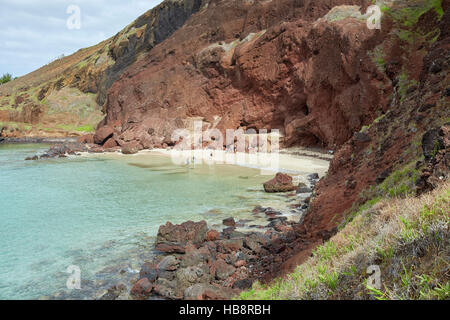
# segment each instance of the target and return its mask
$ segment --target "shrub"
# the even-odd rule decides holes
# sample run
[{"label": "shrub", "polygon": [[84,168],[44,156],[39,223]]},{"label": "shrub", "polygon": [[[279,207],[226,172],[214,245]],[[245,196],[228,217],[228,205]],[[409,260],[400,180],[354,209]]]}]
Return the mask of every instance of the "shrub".
[{"label": "shrub", "polygon": [[6,74],[2,74],[4,75],[0,78],[0,84],[4,84],[11,81],[12,79],[13,81],[13,78],[11,74],[7,73]]}]

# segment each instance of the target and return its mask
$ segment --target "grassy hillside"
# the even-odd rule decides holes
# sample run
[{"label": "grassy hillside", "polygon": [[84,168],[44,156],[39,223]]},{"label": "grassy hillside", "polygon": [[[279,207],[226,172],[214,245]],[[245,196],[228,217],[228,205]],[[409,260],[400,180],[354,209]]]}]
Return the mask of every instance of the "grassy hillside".
[{"label": "grassy hillside", "polygon": [[59,58],[35,71],[0,86],[0,133],[4,136],[16,137],[31,136],[56,136],[79,135],[93,130],[103,117],[102,106],[106,99],[107,93],[110,87],[130,65],[139,60],[144,53],[163,41],[184,24],[189,17],[199,9],[201,0],[167,0],[145,13],[121,31],[114,36],[92,47],[81,49],[69,56]]},{"label": "grassy hillside", "polygon": [[[421,197],[391,198],[376,199],[365,209],[361,211],[335,236],[314,251],[313,256],[290,275],[267,286],[256,284],[252,290],[242,293],[241,299],[376,299],[380,300],[393,299],[450,299],[449,271],[450,251],[449,215],[450,211],[450,182],[445,182],[434,192]],[[373,265],[380,267],[381,289],[374,288],[371,284],[368,272]]]}]

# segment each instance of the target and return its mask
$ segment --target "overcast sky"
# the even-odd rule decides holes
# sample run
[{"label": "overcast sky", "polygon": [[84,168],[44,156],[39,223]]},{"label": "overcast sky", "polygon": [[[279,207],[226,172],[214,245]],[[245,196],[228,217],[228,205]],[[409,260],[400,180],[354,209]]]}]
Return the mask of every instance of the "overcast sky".
[{"label": "overcast sky", "polygon": [[[0,0],[0,76],[5,73],[10,73],[16,76],[22,76],[50,62],[62,54],[68,55],[80,49],[94,45],[114,35],[141,15],[161,2],[163,0]],[[81,29],[71,29],[67,28],[67,21],[75,12],[68,15],[67,11],[70,5],[78,6],[81,13]]]}]

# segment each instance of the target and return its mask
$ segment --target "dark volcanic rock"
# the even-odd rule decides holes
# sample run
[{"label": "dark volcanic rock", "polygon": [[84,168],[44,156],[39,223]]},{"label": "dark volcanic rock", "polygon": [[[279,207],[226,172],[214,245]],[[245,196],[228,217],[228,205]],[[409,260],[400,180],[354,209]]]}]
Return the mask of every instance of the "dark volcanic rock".
[{"label": "dark volcanic rock", "polygon": [[236,289],[244,290],[248,289],[252,287],[252,281],[248,279],[244,279],[242,280],[238,280],[233,284],[233,288],[238,288]]},{"label": "dark volcanic rock", "polygon": [[422,139],[422,145],[423,153],[426,159],[430,159],[436,155],[438,151],[445,148],[445,146],[443,138],[444,137],[443,130],[440,128],[436,128],[430,130],[425,133]]},{"label": "dark volcanic rock", "polygon": [[146,263],[141,267],[140,274],[140,278],[147,278],[151,281],[155,281],[157,278],[157,268],[155,264],[151,263]]},{"label": "dark volcanic rock", "polygon": [[297,194],[307,193],[311,193],[313,190],[311,188],[307,187],[307,185],[303,183],[300,183],[297,189]]},{"label": "dark volcanic rock", "polygon": [[231,217],[223,220],[223,225],[230,227],[234,227],[236,226],[236,222],[235,222],[234,218]]},{"label": "dark volcanic rock", "polygon": [[[66,143],[64,144],[58,144],[53,146],[43,154],[39,157],[42,159],[58,158],[64,157],[67,155],[74,155],[80,152],[86,152],[89,150],[85,144],[75,143]],[[31,158],[34,159],[35,157]]]},{"label": "dark volcanic rock", "polygon": [[309,174],[307,177],[309,181],[319,180],[319,174],[317,173],[312,173],[314,174]]}]

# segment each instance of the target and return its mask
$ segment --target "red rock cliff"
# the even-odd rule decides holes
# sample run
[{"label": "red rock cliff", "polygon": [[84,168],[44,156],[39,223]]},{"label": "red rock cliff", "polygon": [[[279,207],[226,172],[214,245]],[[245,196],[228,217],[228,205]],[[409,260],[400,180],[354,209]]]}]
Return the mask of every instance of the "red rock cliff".
[{"label": "red rock cliff", "polygon": [[345,18],[345,12],[356,13],[358,8],[344,7],[342,16],[322,18],[334,7],[342,4],[362,6],[361,11],[365,14],[365,6],[371,1],[357,0],[298,1],[287,0],[259,1],[230,0],[226,1],[210,0],[203,3],[199,11],[168,39],[151,50],[146,57],[131,66],[111,88],[105,107],[106,118],[98,127],[107,126],[115,129],[114,139],[121,145],[137,141],[143,149],[169,143],[173,129],[187,127],[191,118],[201,118],[211,127],[223,129],[279,129],[284,133],[286,145],[298,144],[310,146],[315,145],[331,147],[340,146],[362,127],[387,110],[389,102],[387,98],[392,90],[389,79],[379,71],[367,53],[380,42],[381,31],[368,30],[365,19]]}]

